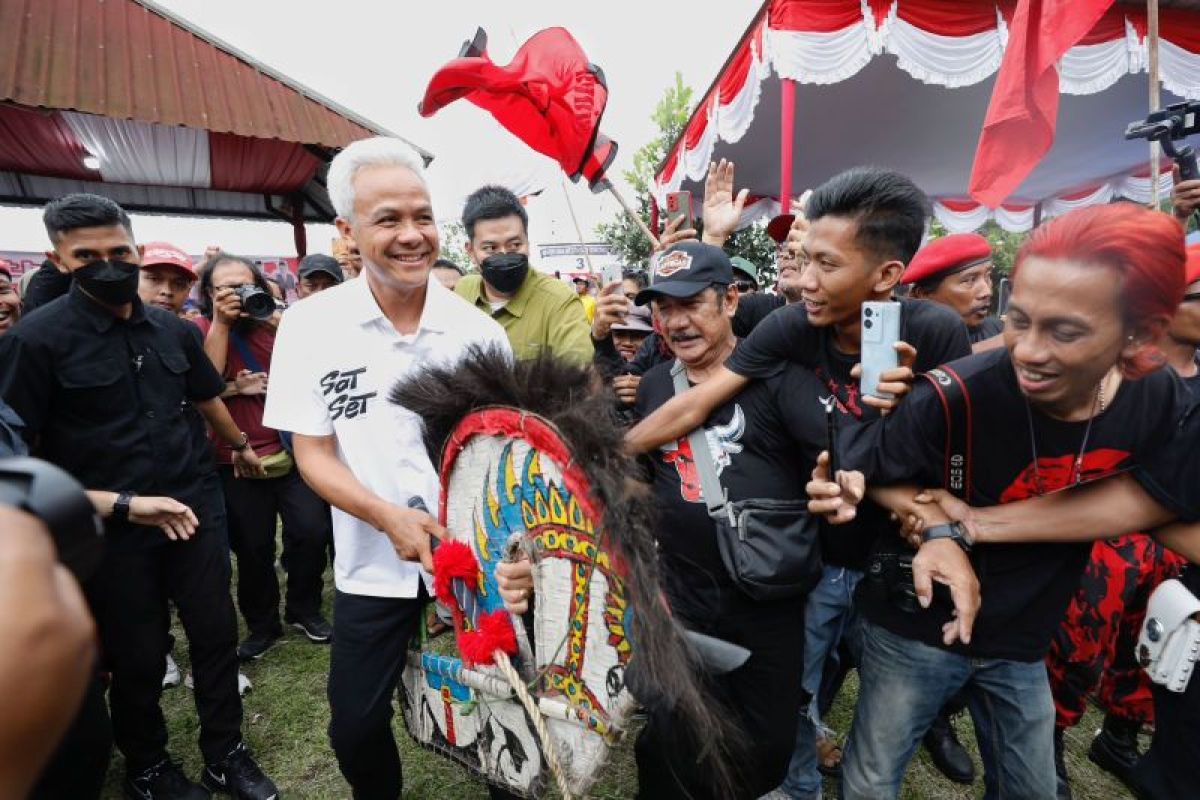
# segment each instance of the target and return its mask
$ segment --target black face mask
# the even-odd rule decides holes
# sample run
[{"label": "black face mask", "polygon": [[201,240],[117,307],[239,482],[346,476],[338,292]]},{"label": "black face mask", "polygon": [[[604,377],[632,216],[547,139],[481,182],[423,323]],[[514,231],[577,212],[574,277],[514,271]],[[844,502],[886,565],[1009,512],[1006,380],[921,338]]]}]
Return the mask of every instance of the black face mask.
[{"label": "black face mask", "polygon": [[73,276],[83,290],[100,302],[112,306],[120,306],[131,302],[138,296],[139,274],[139,266],[125,262],[96,260],[72,272]]},{"label": "black face mask", "polygon": [[528,256],[522,253],[496,253],[483,260],[480,265],[482,277],[492,288],[503,294],[511,294],[517,291],[524,281],[529,269]]}]

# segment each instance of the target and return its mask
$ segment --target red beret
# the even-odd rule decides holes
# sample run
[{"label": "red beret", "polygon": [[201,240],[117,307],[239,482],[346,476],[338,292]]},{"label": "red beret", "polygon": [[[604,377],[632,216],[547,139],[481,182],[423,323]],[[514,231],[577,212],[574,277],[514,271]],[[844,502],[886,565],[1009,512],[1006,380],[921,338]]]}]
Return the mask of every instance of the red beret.
[{"label": "red beret", "polygon": [[779,244],[785,242],[795,218],[795,214],[781,214],[771,219],[766,227],[766,231],[769,237]]},{"label": "red beret", "polygon": [[1187,247],[1186,252],[1187,257],[1185,268],[1185,285],[1189,285],[1194,282],[1200,279],[1200,244],[1194,244]]},{"label": "red beret", "polygon": [[919,282],[960,271],[977,265],[992,258],[990,245],[984,237],[976,233],[965,233],[945,236],[931,242],[917,252],[901,277],[901,283],[910,284]]}]

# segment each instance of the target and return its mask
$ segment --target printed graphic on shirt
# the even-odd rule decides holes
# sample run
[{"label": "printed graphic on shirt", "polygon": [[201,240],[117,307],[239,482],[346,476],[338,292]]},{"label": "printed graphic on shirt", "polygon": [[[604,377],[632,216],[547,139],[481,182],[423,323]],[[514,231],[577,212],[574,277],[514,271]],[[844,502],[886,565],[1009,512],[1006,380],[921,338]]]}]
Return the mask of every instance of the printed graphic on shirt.
[{"label": "printed graphic on shirt", "polygon": [[[740,443],[746,428],[745,415],[740,405],[735,404],[733,416],[728,423],[703,429],[710,452],[718,477],[731,462],[731,456],[742,452],[744,446]],[[701,484],[691,444],[687,437],[682,437],[675,442],[663,445],[662,452],[664,462],[674,465],[680,479],[680,489],[683,499],[688,502],[702,502]]]},{"label": "printed graphic on shirt", "polygon": [[848,381],[843,383],[829,376],[823,368],[818,366],[814,370],[815,375],[823,382],[832,395],[836,399],[837,407],[843,414],[848,414],[857,419],[862,419],[863,411],[859,403],[859,385],[857,381]]},{"label": "printed graphic on shirt", "polygon": [[343,370],[335,369],[322,377],[320,383],[332,420],[336,420],[344,416],[349,420],[368,412],[368,401],[377,395],[376,391],[357,393],[359,378],[366,372],[366,366]]},{"label": "printed graphic on shirt", "polygon": [[1036,465],[1031,463],[1018,475],[1000,497],[1000,503],[1013,502],[1068,488],[1080,483],[1095,481],[1115,473],[1131,454],[1125,451],[1108,448],[1101,448],[1084,454],[1076,467],[1076,456],[1067,455],[1037,459]]}]

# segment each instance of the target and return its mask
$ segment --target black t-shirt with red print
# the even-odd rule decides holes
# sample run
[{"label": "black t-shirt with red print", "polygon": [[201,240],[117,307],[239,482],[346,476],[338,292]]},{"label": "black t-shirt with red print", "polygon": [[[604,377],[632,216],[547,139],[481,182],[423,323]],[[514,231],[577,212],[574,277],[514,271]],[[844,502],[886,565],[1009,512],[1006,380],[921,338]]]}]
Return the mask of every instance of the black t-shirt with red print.
[{"label": "black t-shirt with red print", "polygon": [[[840,412],[839,429],[879,417],[877,410],[861,402],[858,381],[849,374],[861,356],[843,353],[835,346],[833,328],[809,325],[803,304],[782,307],[763,319],[747,337],[726,363],[726,367],[737,374],[754,379],[768,378],[790,364],[799,364],[812,370],[824,385],[824,395],[836,395]],[[937,303],[911,298],[901,298],[901,339],[917,348],[915,371],[919,373],[970,354],[971,348],[966,327],[959,315]],[[889,535],[893,527],[882,509],[866,501],[860,509],[853,535],[847,526],[828,527],[822,531],[822,554],[826,564],[860,570],[865,569],[871,537],[861,531]]]},{"label": "black t-shirt with red print", "polygon": [[[969,502],[976,506],[997,505],[1063,489],[1131,468],[1170,441],[1188,401],[1184,387],[1172,370],[1160,370],[1140,380],[1126,380],[1093,421],[1066,422],[1041,414],[1020,392],[1007,350],[999,349],[962,359],[949,365],[964,380],[971,404],[971,482]],[[981,584],[983,602],[970,647],[953,648],[971,656],[1029,661],[1042,659],[1078,582],[1091,548],[1091,542],[1068,544],[998,544],[977,546],[970,556]],[[863,470],[869,485],[912,483],[924,486],[945,486],[946,454],[946,423],[942,402],[929,382],[921,380],[893,414],[843,434],[841,448],[844,467]],[[950,618],[949,607],[937,606],[928,611],[907,613],[879,598],[863,594],[862,612],[872,621],[897,634],[941,647],[941,625]],[[881,538],[876,546],[897,551],[905,545],[892,538]]]},{"label": "black t-shirt with red print", "polygon": [[[825,441],[825,420],[820,398],[824,388],[810,371],[791,364],[768,380],[754,382],[709,417],[704,427],[714,464],[730,500],[765,498],[791,500],[805,500],[805,484]],[[660,557],[669,576],[701,593],[709,589],[719,592],[734,589],[717,550],[713,521],[709,518],[689,440],[686,436],[659,448],[648,457],[659,516],[657,535]],[[643,419],[674,396],[674,386],[670,372],[673,362],[656,365],[645,374],[639,386],[634,410]]]}]

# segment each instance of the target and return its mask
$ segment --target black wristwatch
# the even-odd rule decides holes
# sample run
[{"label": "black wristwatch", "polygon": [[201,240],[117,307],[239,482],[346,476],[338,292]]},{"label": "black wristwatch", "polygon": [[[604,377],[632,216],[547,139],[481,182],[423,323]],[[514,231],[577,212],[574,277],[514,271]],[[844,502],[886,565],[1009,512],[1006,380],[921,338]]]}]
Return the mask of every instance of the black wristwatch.
[{"label": "black wristwatch", "polygon": [[114,502],[111,517],[112,520],[123,522],[128,522],[132,498],[136,497],[136,493],[129,491],[121,491]]},{"label": "black wristwatch", "polygon": [[923,543],[938,539],[949,538],[956,542],[966,553],[970,553],[974,543],[964,525],[958,521],[940,524],[924,529],[921,534]]},{"label": "black wristwatch", "polygon": [[244,452],[249,446],[249,435],[245,432],[241,432],[241,442],[237,445],[231,446],[231,449],[235,452]]}]

